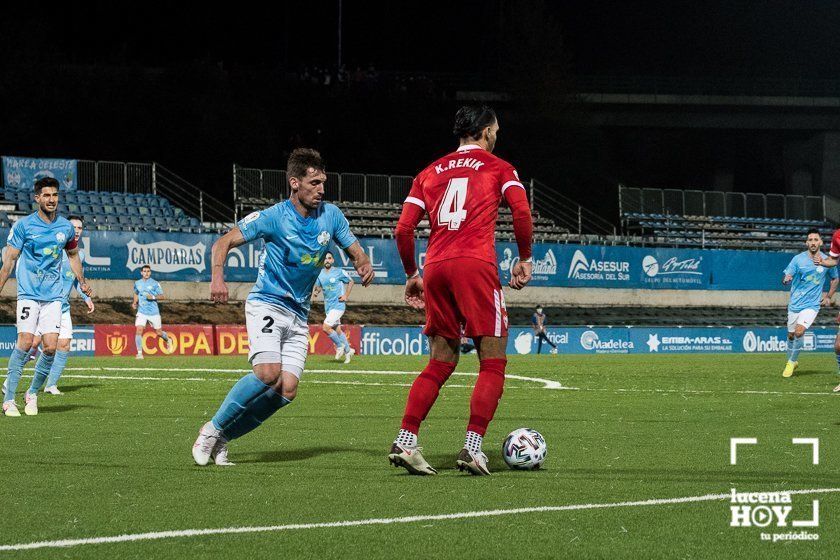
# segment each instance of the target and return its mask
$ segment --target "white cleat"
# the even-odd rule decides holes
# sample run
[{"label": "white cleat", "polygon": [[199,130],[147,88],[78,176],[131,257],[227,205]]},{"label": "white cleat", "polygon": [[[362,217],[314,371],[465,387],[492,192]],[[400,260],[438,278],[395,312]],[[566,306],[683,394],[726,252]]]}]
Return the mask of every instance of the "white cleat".
[{"label": "white cleat", "polygon": [[144,355],[141,353],[137,353],[136,358],[138,360],[142,360],[144,359]]},{"label": "white cleat", "polygon": [[341,347],[337,349],[335,356],[335,360],[341,360],[345,355],[345,351],[344,347]]},{"label": "white cleat", "polygon": [[192,449],[192,455],[197,465],[203,466],[207,465],[216,446],[221,437],[221,431],[216,429],[211,422],[207,422],[200,430]]},{"label": "white cleat", "polygon": [[396,467],[404,467],[411,475],[436,475],[437,471],[424,459],[421,453],[422,448],[418,447],[404,447],[396,443],[394,443],[388,456],[389,462]]},{"label": "white cleat", "polygon": [[554,354],[554,355],[558,354],[558,350],[555,348],[553,348],[550,352],[550,354]]},{"label": "white cleat", "polygon": [[26,406],[23,407],[23,411],[25,412],[27,416],[38,416],[38,395],[34,395],[27,390],[25,398],[26,400]]},{"label": "white cleat", "polygon": [[344,364],[348,364],[350,363],[352,358],[355,354],[355,350],[351,347],[346,353],[344,359]]},{"label": "white cleat", "polygon": [[54,385],[45,388],[43,392],[54,395],[62,395],[63,393]]},{"label": "white cleat", "polygon": [[31,416],[38,415],[37,394],[32,394],[27,391],[25,394],[25,407],[24,411],[26,415]]},{"label": "white cleat", "polygon": [[14,400],[10,400],[4,402],[2,406],[5,416],[12,417],[20,417],[21,415],[18,409]]},{"label": "white cleat", "polygon": [[171,354],[175,349],[175,342],[173,337],[170,337],[168,342],[167,345],[167,352]]},{"label": "white cleat", "polygon": [[235,464],[228,459],[228,440],[223,437],[219,437],[218,441],[212,452],[211,457],[217,466],[234,466]]},{"label": "white cleat", "polygon": [[488,460],[486,456],[483,452],[476,453],[471,451],[464,447],[459,454],[455,464],[459,471],[468,471],[470,474],[480,476],[491,474],[487,465]]}]

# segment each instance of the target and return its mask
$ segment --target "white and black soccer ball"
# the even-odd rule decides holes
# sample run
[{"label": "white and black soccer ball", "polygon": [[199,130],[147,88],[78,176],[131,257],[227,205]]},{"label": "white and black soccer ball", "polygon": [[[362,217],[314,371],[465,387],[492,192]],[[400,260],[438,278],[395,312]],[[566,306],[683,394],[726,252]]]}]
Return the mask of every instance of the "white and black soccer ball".
[{"label": "white and black soccer ball", "polygon": [[542,435],[535,430],[527,428],[520,428],[510,433],[504,441],[502,450],[504,460],[511,469],[520,470],[535,470],[540,468],[544,462],[547,454],[547,447],[546,442]]}]

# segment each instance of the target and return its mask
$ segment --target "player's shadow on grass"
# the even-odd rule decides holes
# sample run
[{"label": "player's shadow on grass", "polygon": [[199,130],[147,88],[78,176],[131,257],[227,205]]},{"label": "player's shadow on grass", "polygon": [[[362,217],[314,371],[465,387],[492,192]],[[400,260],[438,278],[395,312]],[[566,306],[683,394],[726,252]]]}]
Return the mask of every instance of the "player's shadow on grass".
[{"label": "player's shadow on grass", "polygon": [[358,447],[332,447],[322,446],[318,447],[283,449],[245,454],[242,459],[237,459],[236,463],[265,463],[302,461],[330,454],[360,453],[372,456],[385,456],[386,453]]},{"label": "player's shadow on grass", "polygon": [[97,387],[97,385],[92,383],[85,384],[77,384],[64,387],[63,385],[60,390],[64,393],[69,393],[94,387]]},{"label": "player's shadow on grass", "polygon": [[66,404],[64,405],[57,405],[53,406],[51,405],[41,406],[40,408],[42,412],[52,413],[59,412],[68,412],[81,409],[92,409],[101,408],[96,406],[84,404]]}]

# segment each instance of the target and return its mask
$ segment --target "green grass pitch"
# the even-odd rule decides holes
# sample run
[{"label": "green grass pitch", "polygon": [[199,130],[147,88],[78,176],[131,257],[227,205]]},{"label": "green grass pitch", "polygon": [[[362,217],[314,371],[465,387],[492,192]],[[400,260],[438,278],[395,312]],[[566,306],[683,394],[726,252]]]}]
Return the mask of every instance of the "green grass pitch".
[{"label": "green grass pitch", "polygon": [[[800,369],[792,379],[781,378],[784,356],[754,355],[690,356],[550,356],[510,357],[508,373],[537,379],[511,379],[484,443],[494,475],[473,478],[451,468],[463,442],[472,376],[452,377],[419,435],[426,457],[442,473],[436,477],[413,477],[388,465],[386,454],[398,428],[412,374],[423,367],[424,358],[360,357],[347,367],[323,357],[310,357],[308,369],[338,371],[305,373],[296,401],[249,435],[230,444],[234,467],[195,467],[189,452],[199,426],[209,419],[246,362],[243,358],[70,359],[60,396],[42,395],[38,417],[0,418],[0,546],[178,530],[284,526],[283,530],[199,535],[26,550],[0,550],[0,558],[466,558],[830,558],[840,549],[840,493],[793,495],[791,518],[810,518],[812,499],[819,499],[818,541],[765,542],[760,533],[785,533],[793,528],[731,528],[728,499],[520,513],[345,526],[315,526],[311,524],[557,506],[633,502],[743,492],[840,488],[840,396],[830,391],[840,381],[832,354],[802,357]],[[500,444],[506,434],[518,427],[534,427],[544,435],[550,448],[544,471],[510,472],[501,459]],[[730,465],[730,437],[756,437],[759,444],[740,448],[738,465]],[[811,447],[790,443],[799,437],[820,438],[819,465],[812,465]],[[467,355],[457,371],[477,372],[476,358]],[[542,380],[558,382],[569,389],[549,389]],[[389,370],[385,375],[363,370]]]}]

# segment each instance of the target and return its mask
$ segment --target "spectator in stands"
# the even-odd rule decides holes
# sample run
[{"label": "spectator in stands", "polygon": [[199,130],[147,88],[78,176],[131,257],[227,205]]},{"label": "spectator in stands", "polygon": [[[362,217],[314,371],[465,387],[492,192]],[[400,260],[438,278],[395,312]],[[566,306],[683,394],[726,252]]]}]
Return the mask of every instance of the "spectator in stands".
[{"label": "spectator in stands", "polygon": [[532,326],[534,333],[538,340],[538,354],[541,354],[543,340],[552,346],[551,354],[557,354],[558,350],[556,344],[551,341],[547,336],[545,326],[546,316],[541,305],[537,305],[535,312],[532,316]]}]

